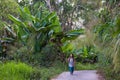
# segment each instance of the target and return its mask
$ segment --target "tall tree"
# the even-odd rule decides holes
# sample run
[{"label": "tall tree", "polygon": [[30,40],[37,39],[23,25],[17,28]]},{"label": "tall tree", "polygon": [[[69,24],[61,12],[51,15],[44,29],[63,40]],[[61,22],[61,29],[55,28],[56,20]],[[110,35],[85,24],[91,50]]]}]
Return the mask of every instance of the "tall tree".
[{"label": "tall tree", "polygon": [[68,30],[75,28],[80,28],[84,26],[89,28],[90,27],[86,25],[89,23],[90,23],[91,19],[95,19],[95,16],[93,16],[94,12],[92,11],[96,11],[94,10],[98,9],[99,4],[99,0],[47,0],[50,1],[50,6],[52,9],[52,11],[56,11],[60,19],[61,24],[63,28],[63,30],[67,31]]}]

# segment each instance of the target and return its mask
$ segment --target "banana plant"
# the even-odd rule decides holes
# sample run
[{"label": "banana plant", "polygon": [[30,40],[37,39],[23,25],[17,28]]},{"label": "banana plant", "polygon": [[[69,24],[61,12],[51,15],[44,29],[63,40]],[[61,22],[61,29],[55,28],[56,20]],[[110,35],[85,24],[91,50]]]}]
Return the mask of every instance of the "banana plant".
[{"label": "banana plant", "polygon": [[55,12],[47,12],[46,11],[47,15],[41,14],[45,12],[43,11],[39,11],[34,15],[32,15],[29,9],[30,8],[24,7],[25,8],[20,8],[20,16],[21,17],[17,18],[11,15],[9,15],[9,18],[13,21],[14,25],[14,30],[16,31],[12,32],[9,28],[9,30],[12,34],[16,35],[18,40],[20,41],[25,45],[26,45],[29,39],[34,38],[33,43],[34,43],[33,47],[34,45],[34,51],[36,52],[40,52],[43,47],[47,44],[48,44],[51,39],[57,40],[56,41],[56,45],[57,43],[60,48],[62,46],[58,44],[61,44],[69,40],[75,39],[77,37],[81,34],[83,34],[84,30],[80,29],[81,30],[72,30],[67,32],[63,32],[60,25],[59,19]]},{"label": "banana plant", "polygon": [[14,27],[17,37],[18,40],[23,41],[21,42],[25,45],[27,43],[28,39],[30,39],[31,36],[35,36],[34,39],[34,44],[35,48],[34,46],[36,52],[40,51],[42,47],[43,47],[47,44],[50,39],[50,38],[53,34],[54,33],[61,32],[61,28],[60,25],[59,20],[55,12],[49,13],[45,17],[41,17],[43,16],[38,13],[42,13],[39,11],[35,16],[31,14],[30,10],[28,9],[30,8],[24,7],[24,8],[20,8],[20,18],[15,18],[14,16],[10,15],[9,16],[9,17],[13,22],[15,26]]}]

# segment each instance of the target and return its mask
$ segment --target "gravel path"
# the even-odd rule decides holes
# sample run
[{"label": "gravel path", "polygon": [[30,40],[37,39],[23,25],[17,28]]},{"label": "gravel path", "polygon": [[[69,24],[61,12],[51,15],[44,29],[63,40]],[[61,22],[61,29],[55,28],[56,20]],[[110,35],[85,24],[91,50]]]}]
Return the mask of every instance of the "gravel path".
[{"label": "gravel path", "polygon": [[54,80],[100,80],[99,77],[100,77],[99,74],[95,73],[98,71],[94,70],[84,70],[80,71],[74,71],[73,75],[69,75],[71,74],[68,72],[64,72],[59,75],[56,79],[51,79]]}]

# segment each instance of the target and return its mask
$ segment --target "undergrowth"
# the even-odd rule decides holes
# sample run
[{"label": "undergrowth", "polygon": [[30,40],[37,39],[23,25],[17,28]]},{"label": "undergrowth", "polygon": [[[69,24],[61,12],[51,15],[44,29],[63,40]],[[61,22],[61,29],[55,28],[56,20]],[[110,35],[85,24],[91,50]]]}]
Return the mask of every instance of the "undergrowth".
[{"label": "undergrowth", "polygon": [[96,70],[98,68],[98,64],[96,63],[92,64],[88,63],[81,63],[77,62],[75,66],[75,69],[78,70]]},{"label": "undergrowth", "polygon": [[12,62],[7,62],[9,63],[1,64],[0,67],[0,80],[21,80],[30,79],[30,77],[31,73],[35,70],[33,68],[26,64],[22,63],[18,62],[20,63]]},{"label": "undergrowth", "polygon": [[[5,63],[0,63],[0,80],[49,80],[54,76],[60,73],[64,70],[65,67],[63,67],[64,65],[63,66],[61,62],[58,62],[58,64],[57,63],[52,66],[54,67],[31,67],[31,66],[24,63],[18,62],[9,62]],[[59,63],[60,66],[58,66]]]}]

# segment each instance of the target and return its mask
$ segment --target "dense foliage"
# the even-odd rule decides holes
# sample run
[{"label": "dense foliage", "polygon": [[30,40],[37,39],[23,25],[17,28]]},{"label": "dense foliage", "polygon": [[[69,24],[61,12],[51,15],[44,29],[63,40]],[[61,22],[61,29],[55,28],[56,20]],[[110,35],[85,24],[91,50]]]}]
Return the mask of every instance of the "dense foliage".
[{"label": "dense foliage", "polygon": [[[16,0],[0,0],[0,38],[0,79],[13,80],[21,79],[22,80],[32,79],[39,80],[39,79],[44,80],[48,80],[53,76],[59,73],[64,70],[67,70],[66,59],[72,52],[75,55],[76,63],[75,67],[77,70],[82,69],[94,69],[98,68],[105,76],[106,80],[119,80],[120,78],[120,21],[120,4],[119,0],[23,0],[19,2]],[[14,62],[7,62],[10,60],[14,60]]]},{"label": "dense foliage", "polygon": [[107,4],[102,6],[103,8],[99,14],[99,16],[98,16],[100,21],[94,28],[95,35],[96,39],[96,43],[99,47],[101,51],[99,52],[101,53],[99,57],[101,67],[104,69],[106,75],[107,75],[106,79],[109,80],[113,80],[113,79],[117,80],[120,79],[119,74],[118,76],[120,69],[120,64],[119,66],[120,61],[119,57],[120,57],[119,55],[120,51],[120,36],[119,38],[120,34],[120,14],[119,9],[120,11],[119,2],[120,1],[115,0],[117,1],[111,0],[107,0],[109,1],[105,3]]}]

